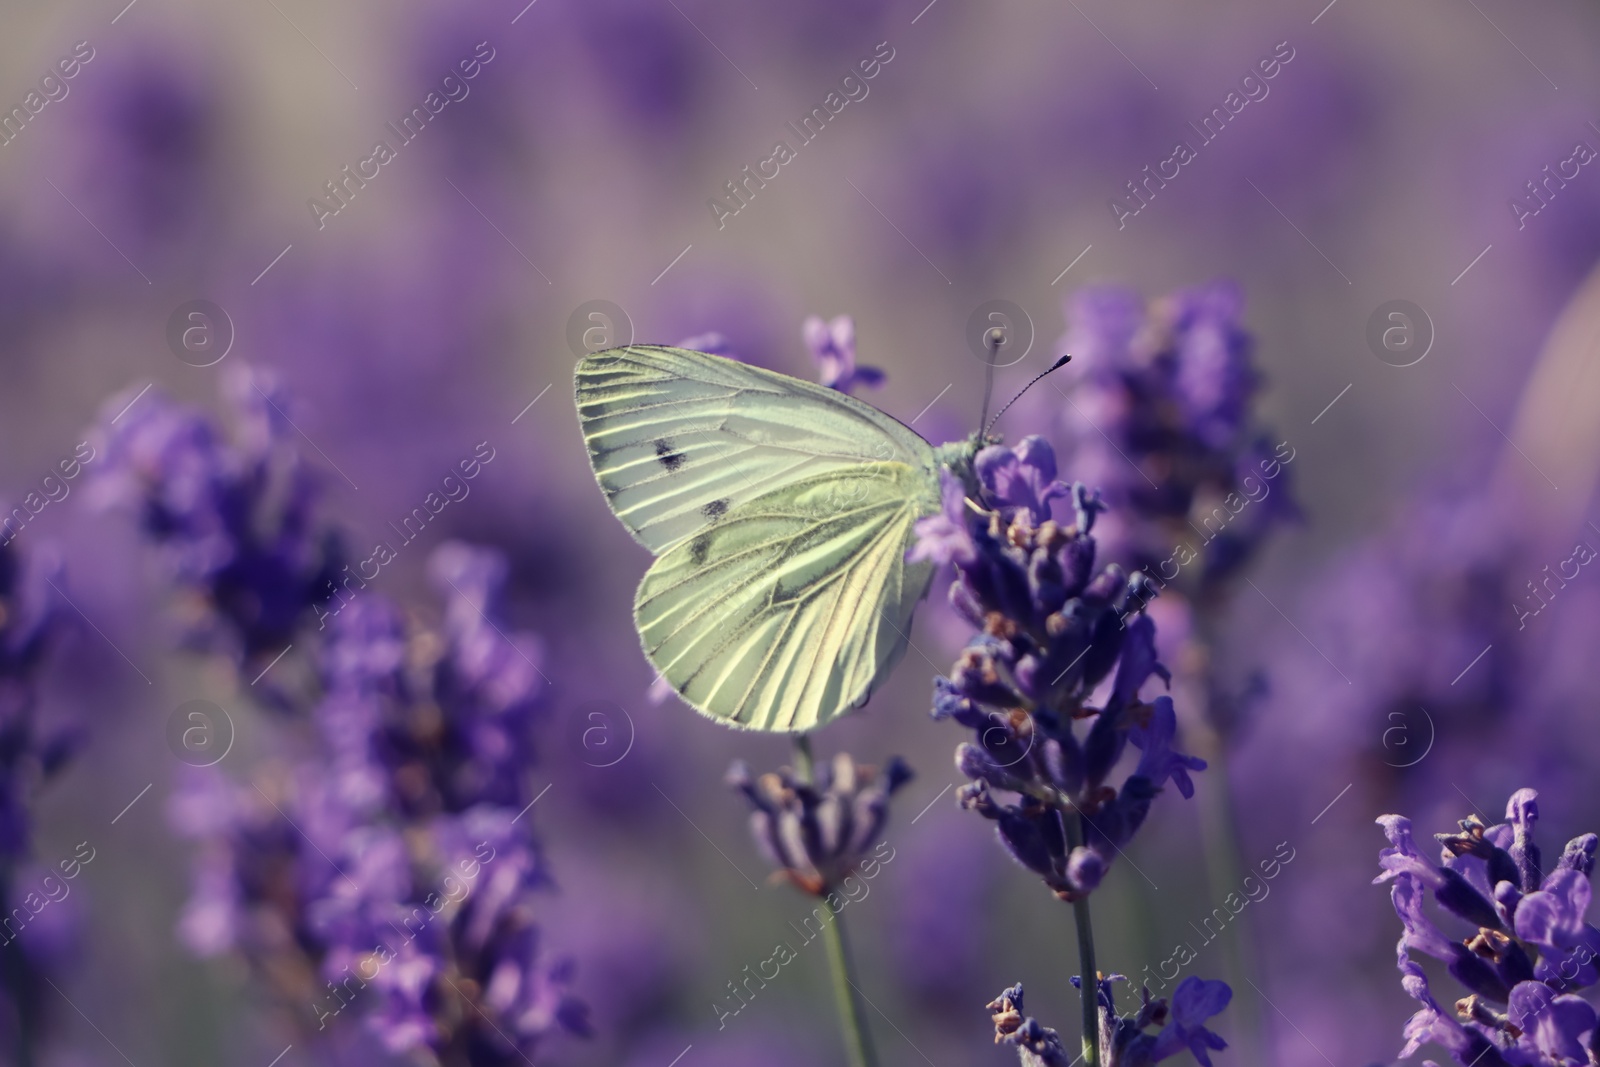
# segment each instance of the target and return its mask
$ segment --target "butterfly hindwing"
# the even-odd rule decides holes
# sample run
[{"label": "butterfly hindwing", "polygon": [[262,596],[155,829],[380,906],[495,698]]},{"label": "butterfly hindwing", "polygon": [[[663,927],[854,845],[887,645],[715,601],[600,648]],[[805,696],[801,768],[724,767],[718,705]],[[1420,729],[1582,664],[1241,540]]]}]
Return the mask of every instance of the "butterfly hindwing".
[{"label": "butterfly hindwing", "polygon": [[932,480],[938,467],[931,446],[913,431],[879,410],[837,391],[718,356],[663,346],[637,345],[594,353],[579,362],[575,379],[578,412],[594,472],[615,514],[639,541],[658,554],[725,516],[744,503],[805,478],[876,462],[903,463]]},{"label": "butterfly hindwing", "polygon": [[647,656],[688,703],[727,724],[760,730],[801,731],[816,727],[862,703],[908,645],[912,614],[932,578],[929,564],[905,562],[915,520],[937,507],[937,496],[924,472],[904,463],[854,463],[847,469],[806,476],[731,507],[702,530],[668,549],[647,572],[636,595],[635,617]]}]

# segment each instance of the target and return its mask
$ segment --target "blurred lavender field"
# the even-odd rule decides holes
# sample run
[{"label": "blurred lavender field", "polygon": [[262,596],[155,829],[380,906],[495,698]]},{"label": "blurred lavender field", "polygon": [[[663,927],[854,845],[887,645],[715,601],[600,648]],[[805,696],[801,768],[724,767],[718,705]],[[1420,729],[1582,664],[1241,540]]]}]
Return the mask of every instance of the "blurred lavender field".
[{"label": "blurred lavender field", "polygon": [[[1052,519],[1136,579],[1099,610],[1145,614],[1073,697],[1142,716],[1114,778],[1172,780],[1125,831],[1048,871],[1014,862],[993,838],[1002,813],[951,750],[975,736],[928,713],[981,695],[979,669],[1018,650],[964,647],[993,604],[961,568],[960,514],[937,532],[940,570],[903,660],[869,705],[814,737],[840,803],[889,809],[880,833],[830,848],[821,875],[858,874],[844,915],[881,1064],[1015,1064],[997,992],[1023,982],[1029,1011],[1076,1050],[1078,957],[1067,895],[1093,892],[1100,970],[1123,974],[1122,1011],[1192,974],[1232,986],[1215,1064],[1390,1064],[1418,1005],[1394,967],[1402,924],[1378,863],[1404,892],[1437,882],[1432,835],[1473,816],[1450,867],[1502,912],[1447,933],[1500,970],[1425,964],[1438,1003],[1523,981],[1510,944],[1545,968],[1599,943],[1566,841],[1600,827],[1600,745],[1589,673],[1600,632],[1600,374],[1600,110],[1600,15],[1578,3],[1137,5],[609,0],[325,7],[289,0],[239,7],[116,0],[0,13],[0,501],[0,899],[0,1062],[23,1064],[620,1064],[636,1067],[844,1064],[825,956],[796,930],[812,912],[803,878],[770,879],[733,780],[761,804],[760,774],[795,760],[783,737],[727,730],[659,691],[632,624],[633,591],[649,562],[597,491],[573,408],[572,368],[587,351],[633,341],[696,346],[853,392],[938,443],[978,430],[986,325],[1005,324],[995,407],[1066,351],[1074,358],[1006,413],[998,432],[1049,443],[992,460],[983,482],[1031,552],[1034,523]],[[1592,1018],[1569,1004],[1546,1048],[1479,1017],[1501,1063],[1598,1063]],[[1560,891],[1582,901],[1541,941],[1514,912]],[[851,317],[859,376],[837,379],[850,338],[801,328],[810,315]],[[1393,812],[1412,818],[1426,864],[1374,821]],[[1516,892],[1496,897],[1497,856],[1516,858]],[[1059,608],[1036,584],[1012,614]],[[1540,818],[1544,866],[1523,845]],[[1003,696],[1035,700],[1026,676]]]}]

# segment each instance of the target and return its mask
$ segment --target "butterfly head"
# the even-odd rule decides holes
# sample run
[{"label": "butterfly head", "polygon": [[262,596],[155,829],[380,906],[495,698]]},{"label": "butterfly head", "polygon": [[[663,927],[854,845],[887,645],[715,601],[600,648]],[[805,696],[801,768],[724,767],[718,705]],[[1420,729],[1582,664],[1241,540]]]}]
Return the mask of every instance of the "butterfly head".
[{"label": "butterfly head", "polygon": [[981,489],[975,466],[975,459],[979,452],[987,446],[1001,443],[1001,438],[976,432],[965,439],[946,443],[935,448],[935,455],[941,466],[948,469],[961,480],[969,498],[975,500],[981,499]]}]

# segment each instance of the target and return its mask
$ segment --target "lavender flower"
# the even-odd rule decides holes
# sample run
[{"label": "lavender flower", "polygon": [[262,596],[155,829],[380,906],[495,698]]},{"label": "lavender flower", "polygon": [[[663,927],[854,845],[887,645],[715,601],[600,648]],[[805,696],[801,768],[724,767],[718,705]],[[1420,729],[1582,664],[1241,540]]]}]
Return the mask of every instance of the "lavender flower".
[{"label": "lavender flower", "polygon": [[[94,74],[78,83],[83,111],[66,144],[66,193],[151,275],[158,265],[180,264],[179,269],[196,270],[218,242],[204,240],[222,229],[226,169],[222,93],[204,58],[163,50],[135,50],[90,48],[86,65]],[[85,263],[81,270],[89,274],[100,268]]]},{"label": "lavender flower", "polygon": [[[1120,974],[1101,976],[1098,981],[1099,1054],[1102,1067],[1146,1067],[1188,1050],[1202,1067],[1213,1067],[1208,1052],[1228,1047],[1224,1040],[1205,1026],[1206,1021],[1225,1009],[1233,994],[1225,982],[1189,976],[1175,988],[1171,1002],[1151,997],[1147,988],[1142,990],[1139,1011],[1127,1016],[1117,1015],[1112,983],[1127,980]],[[1022,1067],[1069,1067],[1081,1058],[1069,1054],[1056,1031],[1025,1015],[1021,983],[1005,990],[987,1006],[995,1025],[995,1043],[1016,1046]],[[1162,1027],[1157,1033],[1146,1032],[1152,1027]]]},{"label": "lavender flower", "polygon": [[321,659],[325,697],[311,714],[322,741],[316,754],[288,777],[236,788],[214,779],[201,779],[173,807],[178,828],[206,842],[195,890],[180,927],[191,946],[202,953],[237,950],[289,997],[311,1006],[319,1031],[360,998],[367,1025],[392,1052],[430,1051],[443,1063],[518,1063],[554,1032],[587,1033],[586,1009],[570,995],[571,963],[541,957],[536,894],[548,881],[541,853],[522,818],[534,798],[523,773],[533,758],[528,733],[543,705],[538,643],[530,635],[504,632],[496,605],[507,574],[499,554],[451,542],[435,550],[428,569],[446,598],[441,632],[408,628],[394,605],[375,593],[356,598],[334,617]]},{"label": "lavender flower", "polygon": [[907,556],[908,562],[929,561],[941,566],[953,564],[969,565],[975,562],[976,546],[968,527],[966,508],[966,491],[960,478],[946,469],[940,469],[941,510],[933,515],[918,520],[915,526],[917,539]]},{"label": "lavender flower", "polygon": [[[1270,695],[1233,752],[1238,804],[1249,813],[1254,841],[1279,842],[1310,822],[1352,780],[1358,784],[1318,826],[1366,793],[1374,811],[1419,811],[1434,799],[1478,789],[1465,775],[1484,751],[1496,751],[1500,762],[1538,765],[1546,789],[1588,782],[1595,758],[1574,718],[1590,685],[1579,649],[1593,645],[1597,615],[1583,585],[1567,589],[1549,612],[1561,620],[1535,641],[1517,630],[1518,593],[1544,560],[1529,559],[1527,514],[1463,484],[1411,498],[1377,533],[1347,550],[1310,578],[1296,603],[1263,587],[1304,632],[1304,637],[1262,602],[1262,661],[1272,665]],[[1373,961],[1368,939],[1330,939],[1295,918],[1315,912],[1329,928],[1372,931],[1393,920],[1388,900],[1375,894],[1352,894],[1340,888],[1339,873],[1371,859],[1346,835],[1333,835],[1298,861],[1316,869],[1275,883],[1284,905],[1250,913],[1279,988],[1272,997],[1288,1012],[1323,1002],[1330,983],[1356,991],[1352,1012],[1377,1011],[1366,979]],[[1336,1017],[1307,1014],[1306,1033],[1335,1060],[1374,1060],[1370,1036],[1341,1029]],[[1284,752],[1316,753],[1315,759],[1284,759]]]},{"label": "lavender flower", "polygon": [[33,1045],[47,1010],[43,993],[47,977],[59,974],[76,933],[76,914],[47,898],[62,884],[56,872],[30,862],[33,824],[32,805],[35,793],[68,763],[82,736],[73,728],[43,729],[36,716],[37,684],[44,660],[62,625],[56,588],[63,580],[61,563],[50,553],[23,554],[10,540],[0,545],[0,921],[0,1041],[7,1049]]},{"label": "lavender flower", "polygon": [[[263,766],[246,787],[197,769],[172,801],[174,827],[201,842],[192,896],[180,921],[180,935],[199,954],[235,953],[288,1001],[311,1008],[306,1030],[323,1030],[354,1004],[383,1046],[453,1065],[519,1063],[554,1032],[586,1033],[586,1009],[570,995],[571,964],[540,953],[537,895],[549,878],[525,815],[535,799],[525,773],[534,760],[530,733],[545,704],[541,645],[530,633],[507,632],[500,603],[509,568],[499,553],[450,541],[429,557],[429,575],[445,599],[437,629],[408,622],[398,605],[371,590],[355,589],[308,642],[319,695],[308,702],[308,727],[291,764]],[[223,443],[207,419],[153,397],[110,424],[102,497],[136,504],[180,587],[199,603],[192,635],[246,658],[290,637],[331,590],[337,550],[333,535],[313,533],[315,482],[285,429],[287,401],[268,379],[241,369],[227,381],[241,423],[235,443]]]},{"label": "lavender flower", "polygon": [[882,369],[869,366],[858,366],[856,362],[856,339],[853,319],[849,316],[838,316],[828,321],[814,315],[806,318],[802,325],[802,334],[807,347],[818,364],[820,383],[848,394],[859,386],[878,387],[886,379]]},{"label": "lavender flower", "polygon": [[1046,440],[1036,434],[1024,438],[1014,450],[997,445],[986,447],[977,454],[974,464],[979,480],[989,491],[994,502],[1008,513],[1017,508],[1025,508],[1035,524],[1045,521],[1051,517],[1050,501],[1070,495],[1069,487],[1056,479],[1056,466],[1053,450]]},{"label": "lavender flower", "polygon": [[205,415],[176,405],[159,393],[137,398],[122,394],[107,401],[99,433],[105,458],[95,467],[93,492],[100,504],[122,505],[138,513],[144,534],[157,545],[164,565],[179,591],[187,644],[208,649],[227,649],[247,665],[254,659],[279,655],[313,607],[329,599],[340,564],[337,540],[317,526],[318,478],[300,460],[284,410],[288,402],[270,376],[235,363],[225,370],[225,387],[239,426],[236,442],[223,441]]},{"label": "lavender flower", "polygon": [[[518,809],[526,802],[521,774],[534,761],[530,737],[547,683],[537,662],[544,657],[540,643],[529,634],[503,634],[495,621],[503,615],[498,601],[507,578],[506,562],[499,553],[448,541],[431,554],[427,570],[446,601],[442,630],[419,645],[419,635],[409,634],[395,604],[381,597],[364,595],[351,601],[333,620],[325,650],[327,695],[316,714],[330,752],[349,773],[350,800],[367,793],[360,781],[376,782],[385,793],[378,802],[416,820],[486,804]],[[418,719],[409,709],[432,706],[451,710]]]},{"label": "lavender flower", "polygon": [[[1409,819],[1393,814],[1378,818],[1392,846],[1379,853],[1382,872],[1373,882],[1392,882],[1391,899],[1404,929],[1396,948],[1403,989],[1422,1006],[1406,1024],[1401,1058],[1409,1057],[1428,1041],[1442,1045],[1460,1065],[1589,1067],[1600,1050],[1596,1011],[1575,992],[1600,980],[1595,961],[1600,952],[1600,931],[1586,922],[1597,837],[1591,833],[1571,840],[1548,872],[1532,836],[1538,815],[1536,791],[1524,788],[1511,795],[1505,822],[1487,828],[1474,815],[1460,821],[1459,833],[1435,835],[1443,847],[1439,865],[1426,862],[1414,841]],[[1454,1018],[1439,1005],[1414,950],[1444,961],[1450,975],[1467,988],[1469,995],[1456,1003]],[[1462,941],[1446,935],[1423,908],[1429,893],[1443,910],[1477,932]]]},{"label": "lavender flower", "polygon": [[568,24],[559,31],[568,43],[549,58],[555,64],[578,62],[571,76],[578,79],[592,72],[594,63],[617,63],[617,74],[595,79],[594,92],[582,95],[585,103],[604,102],[615,115],[601,110],[595,121],[627,123],[623,128],[651,138],[670,138],[688,127],[706,90],[707,75],[694,52],[697,36],[681,19],[666,19],[663,12],[613,0],[606,0],[567,14]]},{"label": "lavender flower", "polygon": [[[911,557],[954,562],[957,576],[949,597],[959,613],[980,630],[961,655],[950,677],[935,679],[934,718],[951,718],[977,735],[956,750],[956,767],[973,780],[958,793],[962,806],[996,822],[1000,840],[1016,860],[1040,876],[1059,897],[1073,901],[1091,892],[1147,816],[1152,801],[1170,779],[1185,797],[1194,793],[1189,771],[1204,769],[1205,762],[1173,750],[1176,721],[1171,699],[1140,702],[1139,690],[1152,675],[1168,676],[1156,659],[1153,622],[1141,612],[1149,592],[1137,575],[1130,581],[1116,564],[1094,573],[1096,547],[1091,531],[1102,503],[1079,484],[1070,489],[1077,523],[1065,528],[1049,517],[1051,500],[1060,495],[1052,450],[1042,438],[1027,438],[1015,452],[986,448],[974,465],[978,494],[990,510],[979,514],[968,507],[956,475],[945,472],[943,513],[923,521]],[[1136,767],[1118,789],[1106,781],[1129,742],[1142,752]],[[1098,687],[1109,678],[1113,684],[1100,708],[1087,705]],[[1093,720],[1081,741],[1073,729],[1078,720]],[[1003,803],[993,791],[1016,796]]]},{"label": "lavender flower", "polygon": [[23,554],[13,543],[0,544],[0,866],[17,862],[28,854],[31,836],[29,808],[33,790],[64,768],[81,738],[76,730],[64,728],[45,732],[35,717],[37,682],[46,655],[61,628],[60,606],[55,587],[64,581],[61,564],[51,551]]},{"label": "lavender flower", "polygon": [[[882,384],[886,376],[880,368],[857,365],[855,329],[851,316],[839,316],[827,321],[813,314],[803,321],[801,333],[807,348],[817,364],[820,384],[849,394],[860,386],[876,387]],[[723,333],[712,331],[694,335],[679,342],[678,347],[739,359],[743,359]]]},{"label": "lavender flower", "polygon": [[869,862],[868,853],[879,841],[888,817],[889,797],[914,777],[910,768],[896,756],[881,770],[856,764],[849,754],[840,752],[813,782],[804,781],[788,766],[754,780],[743,761],[734,762],[727,775],[728,784],[745,795],[752,806],[751,831],[761,851],[777,869],[774,877],[788,880],[804,892],[820,897],[828,895],[849,875]]},{"label": "lavender flower", "polygon": [[1058,345],[1082,362],[1086,374],[1063,413],[1065,429],[1073,436],[1073,471],[1087,483],[1099,487],[1112,508],[1103,537],[1108,557],[1144,574],[1158,587],[1174,581],[1194,600],[1212,595],[1252,557],[1275,526],[1298,514],[1283,475],[1295,452],[1286,442],[1277,446],[1253,421],[1254,398],[1261,380],[1254,363],[1252,338],[1240,327],[1243,299],[1236,285],[1218,282],[1172,294],[1145,309],[1136,293],[1121,288],[1091,288],[1075,293],[1066,306],[1069,329]]}]

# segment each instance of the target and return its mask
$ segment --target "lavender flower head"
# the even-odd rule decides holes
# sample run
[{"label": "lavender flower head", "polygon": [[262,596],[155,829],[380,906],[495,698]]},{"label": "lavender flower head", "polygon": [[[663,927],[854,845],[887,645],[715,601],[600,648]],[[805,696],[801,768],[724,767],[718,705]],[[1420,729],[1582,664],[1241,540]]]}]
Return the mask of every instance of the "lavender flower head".
[{"label": "lavender flower head", "polygon": [[849,393],[859,386],[876,387],[883,383],[885,375],[881,369],[869,366],[858,366],[856,360],[856,339],[853,319],[849,316],[839,316],[827,321],[814,315],[806,317],[802,325],[802,335],[807,346],[818,365],[821,385]]},{"label": "lavender flower head", "polygon": [[734,762],[727,775],[728,784],[743,793],[752,806],[751,829],[760,851],[777,868],[773,878],[787,880],[811,896],[826,897],[859,867],[865,865],[887,822],[890,796],[914,777],[910,768],[897,756],[881,769],[856,764],[849,754],[841,752],[809,783],[787,767],[754,780],[743,761]]},{"label": "lavender flower head", "polygon": [[505,629],[497,606],[507,567],[498,553],[451,542],[434,551],[428,570],[446,597],[441,630],[408,628],[396,606],[375,593],[362,593],[333,617],[320,659],[325,696],[311,715],[320,740],[315,752],[295,769],[240,788],[212,778],[198,780],[173,808],[178,827],[206,844],[181,933],[202,954],[239,951],[290,999],[310,1004],[319,1031],[358,1001],[368,1026],[392,1052],[429,1052],[444,1063],[517,1064],[553,1032],[587,1033],[586,1012],[570,994],[571,964],[540,955],[538,891],[548,883],[544,861],[523,817],[534,798],[524,773],[533,756],[528,734],[544,703],[538,641]]},{"label": "lavender flower head", "polygon": [[1146,307],[1134,291],[1114,287],[1088,288],[1073,295],[1066,306],[1069,329],[1058,345],[1084,366],[1084,376],[1062,415],[1073,442],[1073,468],[1087,483],[1100,487],[1112,509],[1102,536],[1109,557],[1147,575],[1157,586],[1178,580],[1187,597],[1210,595],[1252,557],[1276,525],[1298,514],[1283,473],[1296,454],[1287,442],[1275,446],[1252,417],[1260,378],[1253,357],[1253,341],[1240,324],[1244,302],[1236,284],[1217,282],[1177,292]]},{"label": "lavender flower head", "polygon": [[95,467],[92,493],[99,505],[120,505],[138,513],[143,533],[156,544],[167,572],[178,589],[187,644],[212,650],[225,649],[245,662],[281,653],[310,609],[328,597],[340,563],[336,540],[317,526],[318,478],[300,460],[284,410],[288,403],[271,376],[236,363],[226,368],[223,381],[238,430],[234,441],[223,440],[205,414],[175,404],[161,394],[115,396],[105,404],[98,434],[105,459]]},{"label": "lavender flower head", "polygon": [[[1577,993],[1599,980],[1600,931],[1586,921],[1597,841],[1595,833],[1573,839],[1548,868],[1532,834],[1539,815],[1535,790],[1523,788],[1510,796],[1505,822],[1487,827],[1474,815],[1460,821],[1460,832],[1435,835],[1443,847],[1439,865],[1425,860],[1413,839],[1410,820],[1394,814],[1378,818],[1392,846],[1381,851],[1379,883],[1392,882],[1391,897],[1404,929],[1396,950],[1404,990],[1422,1005],[1405,1026],[1402,1059],[1431,1041],[1445,1048],[1458,1064],[1486,1067],[1588,1067],[1600,1059],[1600,1031],[1595,1010]],[[1437,957],[1469,992],[1449,1014],[1436,1000],[1414,951]],[[1440,908],[1475,932],[1461,941],[1448,936],[1423,909],[1429,894]]]},{"label": "lavender flower head", "polygon": [[34,796],[65,767],[81,741],[81,731],[70,727],[45,730],[37,719],[37,684],[46,656],[63,627],[57,588],[64,580],[60,563],[50,551],[23,553],[15,544],[10,530],[0,549],[0,921],[0,1043],[10,1050],[33,1043],[54,1007],[45,995],[49,977],[59,977],[76,941],[80,917],[74,907],[62,908],[55,894],[65,892],[64,878],[76,877],[78,864],[60,863],[60,872],[31,861]]},{"label": "lavender flower head", "polygon": [[50,550],[24,554],[10,539],[0,545],[0,872],[28,856],[31,838],[31,799],[36,789],[66,766],[80,738],[79,731],[67,728],[44,731],[35,716],[37,683],[46,655],[63,626],[57,587],[64,581],[61,563]]},{"label": "lavender flower head", "polygon": [[[1102,1067],[1146,1067],[1188,1050],[1202,1067],[1213,1067],[1208,1052],[1228,1047],[1224,1040],[1205,1026],[1207,1020],[1223,1011],[1231,1000],[1232,992],[1225,982],[1189,976],[1175,988],[1170,1005],[1164,998],[1152,998],[1147,988],[1142,990],[1139,1010],[1127,1016],[1117,1015],[1112,983],[1126,980],[1121,974],[1102,975],[1098,980],[1099,1058]],[[1022,1067],[1070,1067],[1082,1057],[1069,1054],[1056,1031],[1025,1015],[1023,988],[1020,983],[1009,988],[987,1006],[995,1026],[995,1043],[1016,1046]],[[1162,1027],[1155,1033],[1146,1032],[1152,1027]]]},{"label": "lavender flower head", "polygon": [[[958,793],[962,806],[996,822],[999,840],[1019,863],[1038,874],[1059,897],[1073,901],[1091,892],[1147,816],[1152,800],[1170,780],[1186,798],[1194,793],[1190,772],[1205,768],[1205,762],[1173,750],[1177,722],[1170,697],[1141,702],[1139,690],[1152,675],[1168,676],[1156,657],[1153,622],[1141,611],[1150,592],[1138,574],[1130,580],[1116,564],[1095,573],[1096,543],[1090,532],[1103,505],[1079,483],[1068,490],[1055,480],[1054,454],[1044,439],[1031,436],[1012,451],[994,446],[979,453],[974,464],[975,502],[954,473],[943,471],[943,510],[920,523],[910,557],[954,564],[956,576],[949,595],[955,609],[980,631],[965,648],[949,677],[935,679],[933,715],[974,730],[974,741],[956,749],[956,766],[972,781]],[[1130,743],[1141,752],[1136,766],[1118,788],[1107,780]],[[1051,517],[1051,501],[1066,495],[1072,499],[1076,522],[1064,527]],[[1107,680],[1111,684],[1099,708],[1088,703]],[[1081,739],[1074,728],[1081,720],[1089,724]]]},{"label": "lavender flower head", "polygon": [[236,954],[289,1003],[310,1008],[298,1015],[306,1032],[324,1031],[352,1007],[386,1048],[443,1064],[512,1064],[525,1061],[555,1032],[587,1033],[586,1009],[570,995],[571,965],[540,953],[538,893],[549,881],[531,826],[531,731],[546,705],[541,643],[532,635],[508,630],[500,602],[509,569],[500,553],[448,541],[429,557],[429,575],[444,599],[441,624],[426,628],[357,578],[344,583],[336,610],[319,610],[334,586],[335,539],[314,529],[315,480],[286,429],[288,402],[267,378],[238,368],[226,382],[239,422],[234,442],[223,442],[208,418],[156,398],[119,398],[108,404],[102,498],[137,506],[177,585],[197,604],[193,636],[245,658],[265,650],[274,656],[316,608],[322,624],[297,637],[315,671],[314,694],[280,692],[278,703],[308,705],[303,721],[282,724],[284,761],[259,766],[246,785],[231,781],[216,768],[196,769],[174,797],[170,813],[176,830],[200,842],[192,895],[180,920],[180,935],[198,955]]}]

